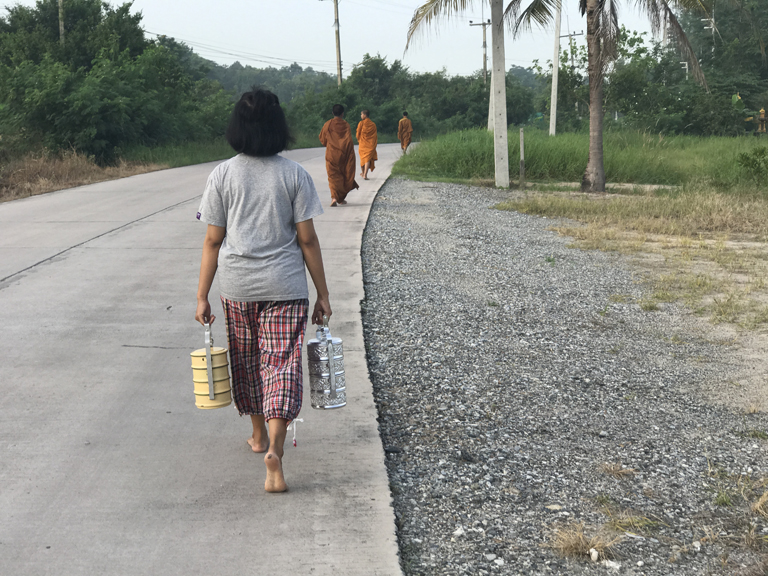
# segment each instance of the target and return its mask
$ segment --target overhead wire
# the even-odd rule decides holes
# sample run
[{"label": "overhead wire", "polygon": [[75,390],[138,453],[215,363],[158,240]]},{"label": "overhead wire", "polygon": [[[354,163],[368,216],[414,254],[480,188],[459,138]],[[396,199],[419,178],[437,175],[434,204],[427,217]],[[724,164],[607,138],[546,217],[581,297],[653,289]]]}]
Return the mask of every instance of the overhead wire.
[{"label": "overhead wire", "polygon": [[184,43],[202,52],[231,56],[239,59],[267,64],[273,66],[278,66],[282,67],[290,65],[294,63],[314,68],[323,69],[327,71],[335,71],[335,61],[325,60],[303,60],[271,56],[260,54],[252,53],[240,50],[235,51],[206,43],[187,39],[167,34],[161,34],[147,30],[145,32],[154,36],[166,36]]},{"label": "overhead wire", "polygon": [[[274,56],[267,54],[259,54],[242,50],[235,46],[217,45],[208,41],[188,39],[166,34],[161,34],[145,30],[148,33],[157,36],[165,35],[191,45],[195,45],[218,51],[235,51],[239,54],[256,57],[280,61],[295,62],[296,59]],[[303,60],[306,62],[330,64],[334,64],[335,60],[314,60]]]}]

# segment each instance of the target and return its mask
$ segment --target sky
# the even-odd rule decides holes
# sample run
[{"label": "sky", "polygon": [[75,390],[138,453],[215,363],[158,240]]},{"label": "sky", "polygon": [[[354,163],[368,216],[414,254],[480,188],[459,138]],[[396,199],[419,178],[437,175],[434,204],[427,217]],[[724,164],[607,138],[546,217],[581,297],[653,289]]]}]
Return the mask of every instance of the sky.
[{"label": "sky", "polygon": [[[333,0],[134,0],[133,11],[143,13],[143,25],[149,36],[163,34],[184,42],[202,56],[223,65],[229,65],[236,61],[259,68],[270,66],[280,67],[294,63],[335,74],[336,62]],[[339,0],[339,14],[343,76],[347,75],[366,53],[384,57],[390,62],[398,59],[413,72],[432,72],[444,69],[450,75],[466,75],[482,69],[482,28],[469,26],[470,21],[479,22],[490,17],[490,2],[477,0],[470,11],[439,21],[421,34],[405,53],[406,36],[413,12],[424,0]],[[506,69],[513,65],[529,67],[535,59],[543,65],[554,56],[554,31],[551,25],[548,29],[535,28],[513,39],[511,33],[505,33]],[[586,22],[578,13],[576,0],[564,3],[560,35],[584,31]],[[619,15],[620,21],[630,29],[649,32],[648,21],[626,2]],[[15,4],[34,5],[34,0],[0,3],[3,7]],[[490,70],[491,39],[488,28],[488,65]],[[576,43],[584,44],[584,36],[577,36]],[[112,0],[113,6],[123,2]]]}]

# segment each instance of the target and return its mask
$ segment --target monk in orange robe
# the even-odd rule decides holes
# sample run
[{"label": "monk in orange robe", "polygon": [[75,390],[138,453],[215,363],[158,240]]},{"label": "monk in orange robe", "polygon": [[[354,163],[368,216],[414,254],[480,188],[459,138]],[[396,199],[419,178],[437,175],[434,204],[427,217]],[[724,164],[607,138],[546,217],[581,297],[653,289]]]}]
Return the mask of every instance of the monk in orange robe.
[{"label": "monk in orange robe", "polygon": [[356,135],[359,145],[359,150],[361,170],[361,175],[364,180],[368,180],[367,176],[370,169],[371,173],[375,168],[375,163],[374,161],[378,159],[376,150],[377,142],[377,129],[375,123],[369,119],[369,110],[363,110],[361,113],[361,122],[357,124]]},{"label": "monk in orange robe", "polygon": [[399,121],[398,130],[398,139],[400,140],[403,153],[406,153],[408,147],[411,142],[411,137],[413,132],[413,128],[407,112],[403,112],[403,118]]},{"label": "monk in orange robe", "polygon": [[325,123],[319,136],[320,141],[326,148],[326,166],[332,199],[331,207],[347,204],[346,197],[351,190],[359,188],[355,180],[355,166],[356,160],[350,125],[343,119],[344,109],[342,105],[336,104],[332,109],[334,117]]}]

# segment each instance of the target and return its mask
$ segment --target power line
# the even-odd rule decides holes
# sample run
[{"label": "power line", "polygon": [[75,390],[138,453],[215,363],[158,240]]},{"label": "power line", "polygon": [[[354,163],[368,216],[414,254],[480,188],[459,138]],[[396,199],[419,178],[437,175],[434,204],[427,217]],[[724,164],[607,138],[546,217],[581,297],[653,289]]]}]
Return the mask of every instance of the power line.
[{"label": "power line", "polygon": [[312,61],[275,57],[241,51],[236,52],[212,45],[196,41],[192,41],[179,37],[157,33],[145,30],[146,33],[156,36],[166,36],[182,42],[200,51],[205,51],[211,53],[232,56],[239,59],[248,60],[276,66],[286,66],[294,63],[312,67],[330,69],[332,65],[331,61],[312,60]]}]

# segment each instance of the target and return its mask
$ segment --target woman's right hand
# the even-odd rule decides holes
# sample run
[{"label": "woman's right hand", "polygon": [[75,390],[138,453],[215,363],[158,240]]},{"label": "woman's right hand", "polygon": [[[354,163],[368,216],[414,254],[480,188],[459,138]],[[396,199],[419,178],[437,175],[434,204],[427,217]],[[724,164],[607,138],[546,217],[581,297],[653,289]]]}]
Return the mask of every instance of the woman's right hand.
[{"label": "woman's right hand", "polygon": [[315,303],[314,310],[312,316],[312,323],[316,325],[323,325],[323,315],[330,319],[332,312],[330,304],[328,298],[322,298],[318,297]]},{"label": "woman's right hand", "polygon": [[209,303],[207,299],[203,300],[201,298],[198,302],[195,318],[197,321],[204,325],[206,323],[212,324],[216,318],[211,313],[211,308]]}]

